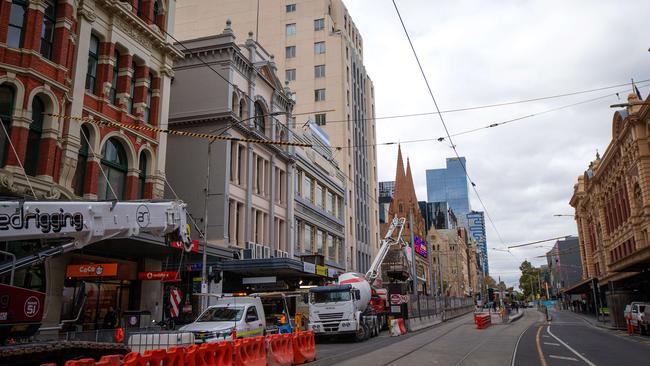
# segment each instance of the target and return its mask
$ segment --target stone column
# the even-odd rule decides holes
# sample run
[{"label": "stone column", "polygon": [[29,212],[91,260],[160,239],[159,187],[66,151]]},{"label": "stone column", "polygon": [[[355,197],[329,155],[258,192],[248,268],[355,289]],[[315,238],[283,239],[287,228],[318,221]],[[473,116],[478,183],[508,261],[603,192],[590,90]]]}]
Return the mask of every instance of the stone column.
[{"label": "stone column", "polygon": [[[151,311],[152,318],[158,321],[162,320],[164,297],[167,294],[163,294],[163,285],[161,281],[142,281],[140,297],[140,310],[147,310]],[[143,271],[159,271],[162,269],[162,265],[161,261],[147,258],[143,258]]]},{"label": "stone column", "polygon": [[[10,12],[12,3],[12,0],[1,0],[0,3],[0,42],[6,44],[8,35],[8,28],[10,16]],[[5,48],[0,48],[0,57],[4,55]]]},{"label": "stone column", "polygon": [[[171,77],[173,77],[173,70],[169,67],[164,67],[160,72],[160,76],[154,79],[154,87],[158,89],[159,97],[154,97],[153,100],[158,100],[158,106],[152,102],[152,121],[163,129],[168,129],[169,106],[171,85]],[[163,133],[158,133],[158,145],[156,148],[156,158],[153,160],[157,163],[153,170],[152,198],[163,198],[165,190],[165,173],[166,155],[168,136]]]},{"label": "stone column", "polygon": [[40,40],[45,8],[45,3],[41,0],[30,0],[25,18],[23,33],[23,48],[33,50],[40,53]]},{"label": "stone column", "polygon": [[138,194],[139,192],[139,179],[138,168],[130,167],[127,174],[126,185],[123,199],[128,200],[132,200],[140,198]]},{"label": "stone column", "polygon": [[108,42],[99,42],[99,52],[97,72],[97,79],[96,83],[100,86],[98,93],[98,97],[108,100],[110,97],[110,90],[112,81],[113,71],[113,57],[115,48],[115,44]]},{"label": "stone column", "polygon": [[145,65],[138,65],[134,72],[134,76],[136,79],[136,84],[135,84],[133,100],[135,112],[132,114],[137,115],[138,118],[142,118],[144,114],[144,109],[146,106],[146,97],[148,92],[149,84],[148,79],[149,71],[149,67]]},{"label": "stone column", "polygon": [[59,2],[57,5],[57,21],[55,26],[53,42],[56,47],[53,48],[52,53],[52,61],[65,67],[71,71],[73,65],[69,64],[72,60],[68,58],[69,49],[74,49],[74,44],[71,44],[71,30],[74,23],[73,14],[73,5],[66,2]]},{"label": "stone column", "polygon": [[133,55],[123,54],[118,62],[119,70],[117,86],[117,97],[120,102],[117,104],[123,109],[129,108],[126,102],[130,95],[130,91],[131,79],[134,71],[131,68],[133,57]]}]

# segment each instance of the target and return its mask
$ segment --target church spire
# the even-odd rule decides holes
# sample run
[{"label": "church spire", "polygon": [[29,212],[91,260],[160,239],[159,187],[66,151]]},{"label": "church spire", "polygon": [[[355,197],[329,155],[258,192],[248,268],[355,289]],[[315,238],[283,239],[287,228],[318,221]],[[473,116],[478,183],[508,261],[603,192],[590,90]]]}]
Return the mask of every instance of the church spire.
[{"label": "church spire", "polygon": [[395,182],[395,186],[405,178],[404,171],[404,167],[401,150],[401,146],[399,145],[398,144],[398,149],[397,164]]}]

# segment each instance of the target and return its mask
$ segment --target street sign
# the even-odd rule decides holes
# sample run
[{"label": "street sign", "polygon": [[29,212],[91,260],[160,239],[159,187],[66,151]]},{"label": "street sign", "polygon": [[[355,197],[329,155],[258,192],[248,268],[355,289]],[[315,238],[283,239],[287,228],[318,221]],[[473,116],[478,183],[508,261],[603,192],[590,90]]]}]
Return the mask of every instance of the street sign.
[{"label": "street sign", "polygon": [[402,300],[401,295],[397,294],[391,294],[390,297],[390,301],[391,305],[398,305],[402,303]]},{"label": "street sign", "polygon": [[141,280],[161,280],[161,281],[174,279],[177,278],[178,274],[177,272],[169,271],[149,271],[147,272],[138,272],[138,279]]}]

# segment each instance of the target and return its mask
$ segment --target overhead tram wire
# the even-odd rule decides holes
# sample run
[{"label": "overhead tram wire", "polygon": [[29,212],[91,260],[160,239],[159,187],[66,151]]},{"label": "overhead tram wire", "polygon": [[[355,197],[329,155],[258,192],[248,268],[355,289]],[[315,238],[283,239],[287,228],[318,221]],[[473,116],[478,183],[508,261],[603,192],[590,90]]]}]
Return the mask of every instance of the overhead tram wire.
[{"label": "overhead tram wire", "polygon": [[407,39],[426,85],[430,96],[433,102],[439,118],[447,136],[447,140],[450,144],[464,171],[482,207],[501,243],[503,246],[503,240],[486,206],[480,196],[476,187],[476,185],[470,177],[465,165],[460,158],[460,156],[453,142],[449,131],[431,88],[418,56],[399,10],[395,0],[391,0],[395,9]]},{"label": "overhead tram wire", "polygon": [[541,243],[551,241],[562,239],[564,239],[571,236],[572,235],[564,235],[566,236],[561,236],[547,239],[530,242],[526,243],[508,246],[507,247],[508,251],[510,249],[523,247]]},{"label": "overhead tram wire", "polygon": [[[498,127],[511,123],[557,111],[600,100],[618,94],[625,91],[619,91],[619,92],[607,94],[581,101],[541,111],[490,124],[488,125],[451,134],[451,137],[454,137],[481,131],[487,129]],[[406,144],[437,141],[442,142],[447,138],[440,136],[442,137],[407,140],[405,140],[386,142],[380,142],[373,144],[350,145],[332,147],[338,150],[361,147],[382,146],[387,146],[399,144]],[[650,86],[650,83],[642,86],[636,86],[641,89]]]}]

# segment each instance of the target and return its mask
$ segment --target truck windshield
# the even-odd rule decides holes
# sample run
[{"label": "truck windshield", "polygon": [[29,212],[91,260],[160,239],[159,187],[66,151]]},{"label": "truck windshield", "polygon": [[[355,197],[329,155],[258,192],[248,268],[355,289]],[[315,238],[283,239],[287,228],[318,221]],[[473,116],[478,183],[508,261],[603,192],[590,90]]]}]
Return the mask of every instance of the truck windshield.
[{"label": "truck windshield", "polygon": [[351,301],[351,291],[339,291],[337,292],[320,292],[311,294],[312,299],[312,303],[340,302],[341,301]]},{"label": "truck windshield", "polygon": [[243,312],[244,307],[213,307],[205,311],[197,320],[197,322],[205,322],[228,321],[238,321],[241,319]]}]

